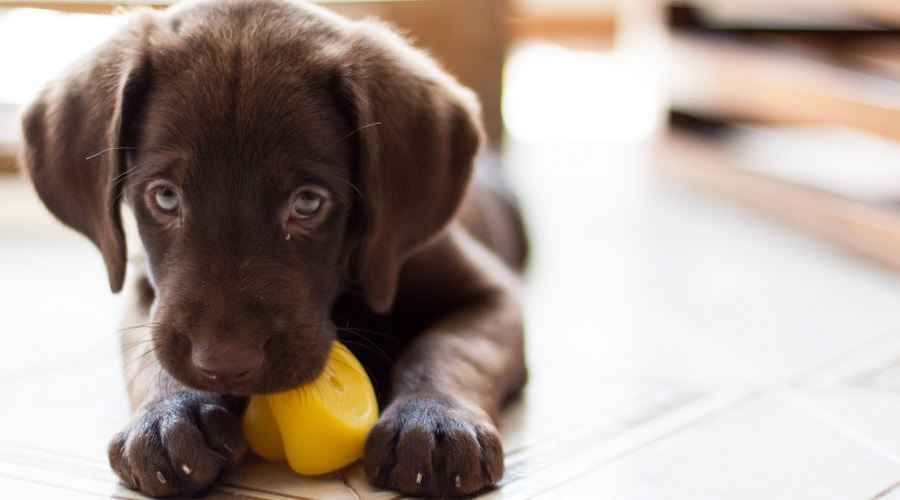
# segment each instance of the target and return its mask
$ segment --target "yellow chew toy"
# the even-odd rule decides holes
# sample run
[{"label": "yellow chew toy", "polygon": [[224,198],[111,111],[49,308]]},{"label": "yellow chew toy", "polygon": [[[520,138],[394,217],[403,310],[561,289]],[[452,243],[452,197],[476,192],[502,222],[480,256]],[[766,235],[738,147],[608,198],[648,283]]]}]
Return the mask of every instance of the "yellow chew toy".
[{"label": "yellow chew toy", "polygon": [[343,344],[335,342],[322,375],[314,381],[295,389],[273,394],[252,396],[243,420],[243,430],[250,448],[257,454],[265,459],[278,461],[286,459],[292,470],[302,475],[317,475],[337,470],[361,458],[366,437],[379,416],[377,402],[370,380],[361,364]]}]

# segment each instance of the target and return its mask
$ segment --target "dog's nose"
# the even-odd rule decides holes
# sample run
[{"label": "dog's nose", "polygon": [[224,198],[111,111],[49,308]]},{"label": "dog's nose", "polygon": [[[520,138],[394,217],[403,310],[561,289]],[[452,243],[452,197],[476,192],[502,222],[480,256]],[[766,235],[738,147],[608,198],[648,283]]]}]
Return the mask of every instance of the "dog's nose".
[{"label": "dog's nose", "polygon": [[244,382],[248,380],[258,371],[262,364],[263,358],[261,350],[255,349],[230,350],[216,349],[193,350],[191,357],[193,363],[196,367],[198,372],[208,380],[218,383],[227,384]]}]

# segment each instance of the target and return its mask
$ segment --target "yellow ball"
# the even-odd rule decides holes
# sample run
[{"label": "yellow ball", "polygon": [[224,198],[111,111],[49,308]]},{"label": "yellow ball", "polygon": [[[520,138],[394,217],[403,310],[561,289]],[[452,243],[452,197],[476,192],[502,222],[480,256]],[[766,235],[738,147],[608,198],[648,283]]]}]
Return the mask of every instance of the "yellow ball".
[{"label": "yellow ball", "polygon": [[304,475],[316,475],[335,471],[361,458],[366,437],[378,418],[378,407],[371,381],[360,363],[343,344],[335,342],[322,375],[313,382],[288,391],[251,397],[243,422],[243,430],[249,446],[259,456],[271,460],[286,460],[293,471]]}]

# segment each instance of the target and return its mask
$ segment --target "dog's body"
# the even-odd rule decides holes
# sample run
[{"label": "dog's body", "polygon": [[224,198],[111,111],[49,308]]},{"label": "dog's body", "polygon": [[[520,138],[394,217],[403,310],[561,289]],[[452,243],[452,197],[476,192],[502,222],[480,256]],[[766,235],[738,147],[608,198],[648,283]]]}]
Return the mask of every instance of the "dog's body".
[{"label": "dog's body", "polygon": [[137,278],[123,336],[123,351],[135,417],[131,426],[111,440],[110,463],[126,485],[155,496],[195,493],[211,485],[222,469],[238,462],[246,449],[238,423],[248,394],[288,389],[314,379],[321,371],[333,339],[340,338],[355,351],[375,380],[385,410],[366,443],[365,469],[373,483],[416,495],[467,495],[493,485],[503,473],[502,449],[495,425],[500,406],[524,385],[523,336],[515,273],[523,265],[525,243],[516,209],[495,191],[481,186],[468,189],[481,134],[474,96],[385,28],[369,23],[352,23],[318,8],[273,0],[230,1],[179,6],[164,13],[137,12],[128,28],[50,86],[26,112],[24,162],[43,201],[58,218],[91,238],[103,253],[114,292],[123,287],[126,249],[118,202],[124,199],[135,216],[148,266]]}]

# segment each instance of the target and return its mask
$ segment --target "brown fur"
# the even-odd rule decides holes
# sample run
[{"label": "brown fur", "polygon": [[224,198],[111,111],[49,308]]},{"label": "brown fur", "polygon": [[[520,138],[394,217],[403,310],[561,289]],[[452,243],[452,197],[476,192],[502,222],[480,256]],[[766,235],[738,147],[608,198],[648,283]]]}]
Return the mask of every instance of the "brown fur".
[{"label": "brown fur", "polygon": [[[372,375],[386,406],[366,445],[365,469],[373,483],[415,495],[467,495],[491,486],[503,475],[502,447],[494,424],[502,402],[519,390],[525,379],[517,279],[509,267],[521,268],[524,244],[517,212],[491,190],[479,188],[466,197],[481,135],[476,98],[424,56],[384,27],[371,22],[353,23],[314,6],[270,0],[232,0],[179,5],[165,12],[136,11],[125,29],[53,82],[25,113],[23,161],[42,200],[57,217],[92,240],[104,256],[113,292],[123,288],[127,254],[118,203],[125,201],[135,216],[149,269],[137,276],[127,322],[141,327],[125,330],[123,348],[135,411],[133,423],[110,443],[110,464],[127,486],[155,496],[195,493],[209,487],[222,469],[239,462],[246,448],[237,423],[248,394],[285,390],[314,379],[322,369],[331,342],[338,337],[352,347]],[[325,189],[333,202],[323,219],[310,229],[285,216],[294,189],[309,182]],[[164,219],[151,205],[148,187],[160,178],[172,182],[184,195],[179,215]]]}]

